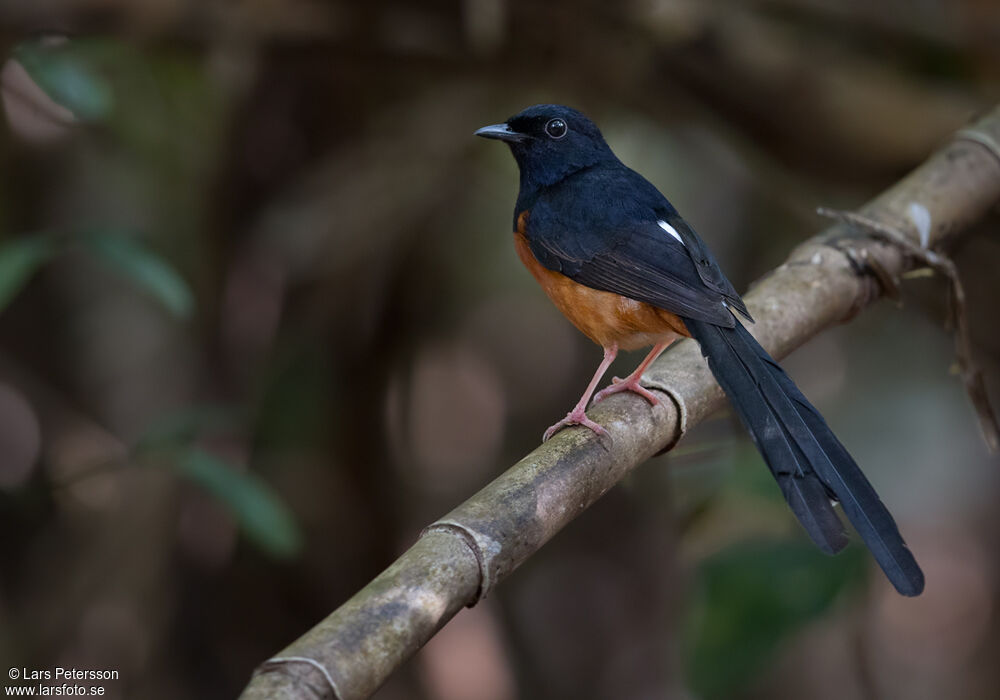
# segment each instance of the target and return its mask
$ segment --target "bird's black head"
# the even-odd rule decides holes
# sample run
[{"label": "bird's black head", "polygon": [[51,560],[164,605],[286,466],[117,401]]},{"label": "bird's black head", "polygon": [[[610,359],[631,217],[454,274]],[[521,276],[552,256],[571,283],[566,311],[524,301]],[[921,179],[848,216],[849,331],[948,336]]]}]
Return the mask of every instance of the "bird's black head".
[{"label": "bird's black head", "polygon": [[508,119],[505,123],[484,127],[475,132],[479,136],[505,141],[509,146],[520,168],[522,189],[532,189],[554,184],[576,171],[606,161],[614,161],[615,157],[604,140],[598,128],[583,114],[571,108],[559,105],[543,104],[533,106]]}]

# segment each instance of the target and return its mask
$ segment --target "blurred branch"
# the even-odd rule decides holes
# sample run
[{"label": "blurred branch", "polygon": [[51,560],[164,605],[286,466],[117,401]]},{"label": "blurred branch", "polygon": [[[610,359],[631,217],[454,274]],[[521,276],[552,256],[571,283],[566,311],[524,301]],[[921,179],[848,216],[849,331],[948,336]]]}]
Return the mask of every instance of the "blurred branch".
[{"label": "blurred branch", "polygon": [[[974,361],[970,336],[965,291],[956,265],[950,258],[916,244],[896,229],[855,213],[820,208],[817,212],[860,228],[870,234],[893,242],[905,251],[915,260],[923,263],[930,269],[944,276],[950,283],[951,310],[947,325],[953,327],[955,338],[956,366],[962,377],[968,395],[978,415],[984,439],[992,452],[1000,451],[1000,425],[989,399],[982,371]],[[911,216],[917,224],[922,241],[927,238],[929,221],[914,212],[925,211],[911,207]],[[900,281],[890,276],[889,286],[896,287]]]},{"label": "blurred branch", "polygon": [[[789,161],[822,173],[866,170],[875,167],[891,172],[918,159],[938,143],[939,136],[987,106],[973,89],[960,93],[907,68],[852,49],[824,25],[810,30],[749,9],[738,3],[727,12],[707,12],[701,40],[677,46],[663,69],[671,78]],[[794,95],[794,105],[775,111],[775,104],[787,104]],[[910,118],[917,111],[927,119]]]},{"label": "blurred branch", "polygon": [[[446,516],[428,527],[416,544],[347,603],[260,667],[241,696],[244,700],[267,698],[365,698],[375,691],[388,676],[464,606],[473,605],[561,529],[645,459],[676,444],[688,427],[707,417],[723,397],[693,340],[674,345],[646,374],[646,386],[663,391],[668,399],[652,410],[640,397],[619,395],[602,402],[589,415],[606,427],[614,442],[602,442],[587,430],[573,429],[559,433]],[[918,262],[893,240],[858,233],[839,223],[796,248],[786,262],[758,283],[745,300],[758,320],[753,333],[775,357],[782,357],[825,328],[848,320],[884,293],[875,270],[897,278]],[[919,241],[923,231],[928,248],[939,246],[968,228],[1000,200],[1000,155],[988,145],[1000,139],[999,107],[939,151],[906,178],[860,210],[861,215]],[[926,209],[926,221],[915,221],[911,214],[913,204]]]},{"label": "blurred branch", "polygon": [[195,42],[218,40],[220,36],[232,35],[233,29],[244,35],[275,39],[304,39],[327,38],[338,34],[342,12],[336,5],[315,0],[293,0],[289,2],[231,3],[222,0],[196,2],[189,0],[166,0],[156,3],[136,3],[129,0],[38,0],[29,4],[13,0],[0,0],[0,24],[8,34],[76,34],[120,32],[144,36],[167,36]]}]

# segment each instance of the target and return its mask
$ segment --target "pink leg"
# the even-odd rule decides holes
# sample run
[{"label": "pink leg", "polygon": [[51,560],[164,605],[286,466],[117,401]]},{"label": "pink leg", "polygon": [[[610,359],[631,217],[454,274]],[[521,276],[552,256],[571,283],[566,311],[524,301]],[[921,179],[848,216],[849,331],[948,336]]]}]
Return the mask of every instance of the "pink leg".
[{"label": "pink leg", "polygon": [[604,357],[583,395],[574,408],[565,418],[548,428],[543,435],[543,443],[564,427],[578,425],[588,428],[599,436],[608,434],[604,428],[586,416],[585,410],[596,387],[617,355],[617,344],[604,348]]},{"label": "pink leg", "polygon": [[655,345],[647,356],[633,372],[624,380],[614,377],[610,386],[597,393],[594,399],[595,404],[611,395],[624,391],[629,391],[638,394],[647,400],[651,405],[655,406],[659,404],[659,399],[649,391],[640,385],[641,378],[648,366],[671,344],[667,342]]}]

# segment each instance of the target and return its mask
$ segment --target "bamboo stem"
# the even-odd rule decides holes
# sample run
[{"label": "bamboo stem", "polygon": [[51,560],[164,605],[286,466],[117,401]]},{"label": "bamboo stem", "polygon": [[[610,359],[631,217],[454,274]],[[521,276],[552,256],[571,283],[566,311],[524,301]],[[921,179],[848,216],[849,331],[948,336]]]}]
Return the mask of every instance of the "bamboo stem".
[{"label": "bamboo stem", "polygon": [[[446,516],[428,527],[415,545],[359,593],[257,670],[241,697],[245,700],[268,698],[336,698],[352,700],[369,697],[391,673],[464,606],[475,604],[562,528],[647,458],[676,444],[687,428],[705,418],[721,402],[722,394],[693,340],[676,344],[655,362],[645,377],[645,386],[664,392],[666,400],[655,408],[637,396],[616,395],[601,403],[588,414],[607,429],[612,441],[598,439],[591,431],[578,428],[563,431],[531,453]],[[781,358],[825,328],[849,320],[883,293],[878,279],[897,278],[915,265],[911,255],[888,239],[856,234],[840,223],[796,247],[787,261],[755,285],[745,299],[757,321],[751,331],[772,355]],[[924,233],[930,247],[938,247],[980,219],[1000,198],[1000,111],[999,107],[970,128],[965,129],[915,171],[860,210],[867,219],[883,223],[919,242],[920,223],[911,219],[912,204],[925,207],[931,221]]]}]

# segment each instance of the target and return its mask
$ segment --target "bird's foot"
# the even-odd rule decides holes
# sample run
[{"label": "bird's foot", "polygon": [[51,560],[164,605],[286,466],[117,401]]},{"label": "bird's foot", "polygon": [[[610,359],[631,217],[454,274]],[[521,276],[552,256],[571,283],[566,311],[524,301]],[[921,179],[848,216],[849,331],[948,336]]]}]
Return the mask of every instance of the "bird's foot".
[{"label": "bird's foot", "polygon": [[596,394],[593,400],[593,404],[597,403],[611,395],[625,391],[629,391],[637,394],[643,397],[653,406],[659,405],[660,401],[653,393],[640,385],[641,376],[637,376],[634,374],[623,380],[617,377],[612,378],[612,384],[607,387]]},{"label": "bird's foot", "polygon": [[559,431],[566,427],[577,425],[588,428],[600,437],[608,436],[607,431],[600,425],[587,417],[582,407],[577,407],[572,411],[563,419],[548,428],[545,432],[542,439],[543,443],[548,440]]}]

